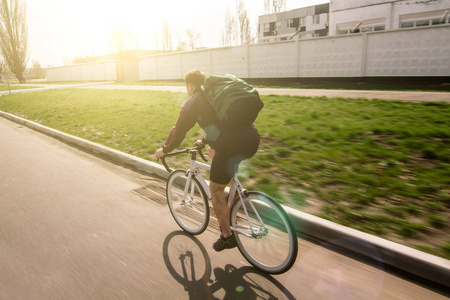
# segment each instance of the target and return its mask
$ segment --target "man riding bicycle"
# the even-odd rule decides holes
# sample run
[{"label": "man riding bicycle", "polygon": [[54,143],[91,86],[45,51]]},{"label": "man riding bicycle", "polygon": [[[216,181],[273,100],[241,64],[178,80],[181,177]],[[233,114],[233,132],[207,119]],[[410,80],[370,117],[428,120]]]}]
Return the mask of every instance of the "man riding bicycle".
[{"label": "man riding bicycle", "polygon": [[[236,247],[237,243],[231,231],[230,224],[229,209],[225,196],[224,191],[237,171],[240,162],[251,157],[257,152],[259,144],[260,138],[259,134],[253,123],[242,126],[237,126],[224,122],[220,122],[218,117],[211,105],[205,97],[201,88],[206,78],[205,74],[198,70],[192,70],[186,74],[184,79],[189,96],[181,109],[175,125],[171,130],[163,147],[158,149],[155,154],[158,159],[162,158],[166,154],[178,147],[184,139],[186,134],[197,122],[209,134],[205,134],[202,140],[194,142],[194,146],[207,145],[211,146],[208,150],[209,154],[212,159],[210,175],[210,188],[213,207],[219,222],[220,228],[222,232],[219,239],[213,245],[213,250],[219,251]],[[216,129],[214,130],[206,130],[212,126]]]}]

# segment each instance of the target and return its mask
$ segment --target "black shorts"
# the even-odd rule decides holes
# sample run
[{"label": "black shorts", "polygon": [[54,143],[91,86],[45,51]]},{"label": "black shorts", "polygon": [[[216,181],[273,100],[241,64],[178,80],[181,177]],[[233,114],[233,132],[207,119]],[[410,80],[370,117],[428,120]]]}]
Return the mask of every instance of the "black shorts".
[{"label": "black shorts", "polygon": [[215,154],[211,164],[210,180],[215,183],[220,184],[228,184],[234,175],[237,173],[240,162],[253,156],[258,150],[260,139],[257,129],[253,125],[243,129],[225,133],[222,132],[219,141],[212,147],[215,151]]}]

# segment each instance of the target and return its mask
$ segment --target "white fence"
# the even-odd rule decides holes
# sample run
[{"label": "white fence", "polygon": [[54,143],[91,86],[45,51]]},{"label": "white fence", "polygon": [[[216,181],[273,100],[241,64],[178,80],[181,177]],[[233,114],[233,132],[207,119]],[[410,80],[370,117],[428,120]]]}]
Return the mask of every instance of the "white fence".
[{"label": "white fence", "polygon": [[51,82],[56,81],[135,81],[139,80],[138,63],[119,61],[104,61],[102,62],[97,62],[48,68],[47,70],[47,81]]},{"label": "white fence", "polygon": [[199,69],[208,74],[223,74],[230,73],[243,78],[285,78],[308,77],[330,77],[431,76],[450,76],[450,26],[446,25],[432,27],[372,32],[368,33],[338,36],[234,47],[218,48],[141,57],[139,63],[140,80],[182,79],[185,73],[192,69]]},{"label": "white fence", "polygon": [[225,74],[230,73],[242,78],[297,78],[320,77],[383,77],[390,76],[397,77],[420,76],[450,76],[450,25],[440,25],[438,26],[337,36],[243,46],[206,49],[141,57],[137,68],[136,63],[109,61],[51,68],[47,69],[47,81],[94,81],[109,80],[116,81],[182,79],[187,71],[198,68],[207,74]]},{"label": "white fence", "polygon": [[65,66],[50,68],[47,69],[47,81],[101,81],[106,80],[117,81],[117,69],[116,62],[112,61],[104,61],[106,62],[90,63],[82,64]]}]

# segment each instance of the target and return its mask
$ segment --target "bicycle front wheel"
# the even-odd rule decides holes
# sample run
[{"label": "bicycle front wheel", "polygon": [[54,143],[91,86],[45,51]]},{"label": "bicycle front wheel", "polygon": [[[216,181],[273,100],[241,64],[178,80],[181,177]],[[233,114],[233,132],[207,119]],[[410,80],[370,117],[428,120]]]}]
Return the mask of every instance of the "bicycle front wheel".
[{"label": "bicycle front wheel", "polygon": [[248,192],[242,201],[238,199],[234,204],[231,210],[231,225],[239,231],[233,231],[237,241],[238,247],[243,256],[255,267],[265,272],[273,274],[279,274],[287,271],[294,265],[298,251],[298,245],[296,233],[290,220],[283,208],[274,200],[266,194],[258,192]]},{"label": "bicycle front wheel", "polygon": [[209,207],[207,197],[203,189],[198,181],[195,177],[190,177],[189,182],[185,171],[181,170],[177,170],[170,175],[167,182],[166,193],[168,203],[171,214],[179,226],[188,233],[196,235],[202,233],[207,228],[209,219]]}]

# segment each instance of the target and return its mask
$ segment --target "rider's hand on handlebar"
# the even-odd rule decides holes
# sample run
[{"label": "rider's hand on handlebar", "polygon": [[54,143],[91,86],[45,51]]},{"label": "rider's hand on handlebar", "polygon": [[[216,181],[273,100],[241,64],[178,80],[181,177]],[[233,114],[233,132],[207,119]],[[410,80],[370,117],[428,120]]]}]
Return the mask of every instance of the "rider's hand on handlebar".
[{"label": "rider's hand on handlebar", "polygon": [[194,146],[205,146],[205,145],[202,140],[197,140],[194,142]]},{"label": "rider's hand on handlebar", "polygon": [[160,159],[165,156],[165,153],[163,152],[163,148],[160,148],[156,150],[155,154],[157,159]]}]

